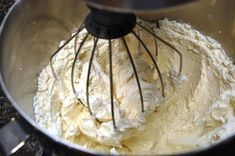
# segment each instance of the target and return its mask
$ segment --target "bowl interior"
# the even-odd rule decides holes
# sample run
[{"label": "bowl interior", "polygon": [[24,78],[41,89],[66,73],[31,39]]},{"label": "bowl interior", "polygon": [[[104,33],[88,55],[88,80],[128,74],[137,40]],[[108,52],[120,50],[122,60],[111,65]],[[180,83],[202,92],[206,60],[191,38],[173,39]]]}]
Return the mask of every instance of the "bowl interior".
[{"label": "bowl interior", "polygon": [[1,51],[0,57],[1,71],[2,77],[7,89],[14,100],[27,115],[33,119],[34,117],[32,103],[37,87],[37,76],[43,68],[49,63],[49,59],[52,54],[57,48],[61,40],[68,38],[71,34],[74,31],[78,28],[88,11],[84,4],[77,0],[39,0],[29,0],[31,1],[23,0],[18,2],[8,17],[2,30],[0,47]]}]

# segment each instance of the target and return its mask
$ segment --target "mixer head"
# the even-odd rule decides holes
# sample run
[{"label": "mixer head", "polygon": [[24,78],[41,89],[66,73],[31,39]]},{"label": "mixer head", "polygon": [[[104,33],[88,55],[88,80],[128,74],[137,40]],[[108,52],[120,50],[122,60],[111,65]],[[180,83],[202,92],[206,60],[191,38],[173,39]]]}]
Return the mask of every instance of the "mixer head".
[{"label": "mixer head", "polygon": [[[97,44],[100,39],[104,39],[108,40],[109,50],[107,51],[109,54],[109,62],[110,100],[111,112],[113,125],[116,130],[117,128],[114,112],[114,92],[113,81],[112,58],[112,41],[116,39],[120,39],[124,46],[131,64],[138,89],[141,106],[141,110],[144,114],[144,104],[143,95],[138,73],[136,67],[135,62],[133,58],[125,38],[126,35],[130,33],[137,39],[139,43],[144,49],[147,54],[151,60],[157,72],[161,85],[161,92],[163,97],[165,97],[164,86],[162,75],[157,63],[158,48],[157,43],[159,41],[166,45],[170,48],[174,50],[179,56],[180,60],[178,75],[181,75],[182,66],[183,62],[182,54],[172,45],[158,36],[156,34],[148,22],[137,22],[136,16],[132,13],[120,12],[114,12],[106,10],[94,8],[94,6],[98,6],[104,2],[104,4],[110,4],[123,5],[128,3],[123,3],[123,1],[117,1],[113,0],[112,2],[121,2],[119,3],[108,3],[108,1],[102,0],[99,1],[87,0],[89,7],[91,11],[90,12],[75,34],[70,37],[67,41],[54,52],[50,59],[50,66],[55,79],[57,80],[57,75],[54,69],[53,64],[53,60],[54,56],[58,54],[65,46],[75,38],[75,54],[72,66],[71,75],[71,84],[74,94],[76,95],[76,90],[74,81],[75,65],[82,48],[84,44],[87,40],[89,35],[94,38],[94,42],[90,57],[87,75],[86,84],[86,105],[79,99],[78,99],[80,103],[86,107],[91,115],[93,115],[90,105],[89,96],[89,90],[91,70],[93,59],[97,48]],[[156,47],[155,50],[155,55],[153,55],[142,39],[140,35],[136,32],[134,28],[138,29],[142,29],[152,36],[155,42]],[[154,7],[167,6],[171,6],[172,4],[176,4],[176,0],[163,0],[159,0],[159,4],[154,0],[149,0],[144,2],[150,2],[150,5],[154,1],[157,5]],[[76,45],[76,41],[79,34],[85,28],[87,32],[77,49]],[[136,1],[137,8],[143,1],[139,0]],[[181,3],[186,2],[186,0],[177,0],[177,4]],[[155,23],[156,28],[157,27],[158,23]],[[129,0],[128,2],[135,2]]]},{"label": "mixer head", "polygon": [[85,0],[87,4],[98,9],[108,10],[118,12],[138,12],[155,11],[161,9],[163,9],[180,5],[189,3],[197,0]]}]

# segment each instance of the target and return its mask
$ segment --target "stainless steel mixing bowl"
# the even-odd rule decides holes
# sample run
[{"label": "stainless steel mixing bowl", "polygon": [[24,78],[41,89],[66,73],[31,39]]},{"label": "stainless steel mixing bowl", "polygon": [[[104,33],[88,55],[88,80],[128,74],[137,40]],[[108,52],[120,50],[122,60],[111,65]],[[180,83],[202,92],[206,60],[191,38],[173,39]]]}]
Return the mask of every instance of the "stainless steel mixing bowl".
[{"label": "stainless steel mixing bowl", "polygon": [[[73,31],[77,28],[89,10],[85,7],[84,3],[78,0],[18,0],[10,11],[1,25],[0,42],[0,70],[1,72],[0,79],[2,87],[12,104],[23,117],[25,119],[34,127],[41,132],[47,135],[56,142],[64,144],[67,147],[73,148],[79,151],[93,152],[47,133],[47,130],[37,125],[34,118],[32,102],[35,94],[37,83],[37,74],[48,64],[50,56],[56,49],[60,41],[69,37]],[[194,28],[199,30],[203,33],[212,37],[219,41],[223,46],[229,56],[235,59],[235,0],[202,0],[197,2],[179,7],[159,12],[139,13],[139,16],[146,19],[155,20],[164,17],[181,21],[191,24]]]}]

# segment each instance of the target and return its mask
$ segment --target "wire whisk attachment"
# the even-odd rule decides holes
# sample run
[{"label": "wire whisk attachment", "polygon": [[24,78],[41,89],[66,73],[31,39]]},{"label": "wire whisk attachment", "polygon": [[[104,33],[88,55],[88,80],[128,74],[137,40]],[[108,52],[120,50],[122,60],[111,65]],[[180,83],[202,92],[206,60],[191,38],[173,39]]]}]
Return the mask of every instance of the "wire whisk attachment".
[{"label": "wire whisk attachment", "polygon": [[[110,88],[109,86],[110,94],[110,106],[113,126],[116,130],[118,128],[116,123],[114,109],[115,109],[114,104],[114,95],[113,72],[113,50],[112,42],[115,40],[120,40],[123,44],[129,60],[133,71],[134,77],[136,81],[136,85],[138,89],[140,102],[140,108],[142,112],[145,112],[143,92],[141,86],[139,74],[136,67],[134,58],[129,47],[125,38],[126,35],[119,37],[115,33],[116,37],[105,37],[101,35],[95,35],[89,32],[86,26],[86,22],[83,22],[75,34],[70,37],[65,43],[58,48],[50,58],[50,64],[51,70],[55,79],[57,80],[57,75],[53,66],[53,58],[70,42],[75,38],[74,50],[75,48],[75,53],[72,65],[71,74],[71,84],[73,92],[76,96],[77,91],[76,91],[74,79],[74,75],[76,68],[76,62],[81,51],[89,36],[93,37],[94,39],[89,61],[86,82],[86,98],[85,102],[78,98],[79,102],[88,109],[90,115],[93,115],[93,111],[91,107],[90,100],[90,95],[89,91],[91,75],[91,69],[93,62],[94,57],[98,47],[97,46],[100,39],[106,39],[108,43],[108,51],[107,49],[109,68],[109,78]],[[148,22],[137,22],[134,29],[133,27],[129,33],[138,41],[139,45],[143,47],[144,51],[151,60],[158,75],[160,81],[161,87],[161,93],[162,97],[165,97],[165,92],[164,81],[160,70],[158,65],[157,58],[159,52],[158,49],[158,42],[161,42],[172,49],[178,55],[180,60],[179,65],[178,75],[181,75],[183,62],[183,57],[180,51],[176,49],[173,45],[163,39],[154,32],[150,27]],[[153,37],[155,44],[155,53],[151,52],[150,48],[146,44],[137,31],[138,29],[147,33]],[[79,35],[85,28],[87,31],[83,36],[80,43],[78,47],[76,42]]]}]

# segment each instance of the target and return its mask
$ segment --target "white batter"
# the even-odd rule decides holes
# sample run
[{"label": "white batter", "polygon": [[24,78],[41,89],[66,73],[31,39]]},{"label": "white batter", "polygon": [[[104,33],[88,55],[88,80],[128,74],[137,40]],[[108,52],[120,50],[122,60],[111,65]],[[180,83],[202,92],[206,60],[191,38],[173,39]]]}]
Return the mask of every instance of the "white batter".
[{"label": "white batter", "polygon": [[[53,60],[53,66],[57,75],[57,79],[54,78],[51,69],[49,65],[43,69],[38,78],[38,90],[34,100],[35,116],[38,123],[48,129],[52,134],[61,136],[66,139],[85,147],[104,152],[118,153],[123,154],[169,154],[188,151],[207,146],[225,138],[235,132],[235,69],[232,62],[226,55],[220,44],[213,39],[203,35],[186,24],[173,21],[163,20],[160,23],[160,29],[153,30],[165,40],[169,42],[181,52],[183,56],[183,66],[182,75],[178,76],[179,62],[179,56],[170,48],[158,40],[158,53],[157,62],[162,73],[165,89],[165,99],[161,95],[161,87],[159,77],[150,58],[134,36],[129,34],[126,39],[138,71],[144,99],[145,113],[141,113],[141,107],[138,88],[133,74],[133,70],[125,48],[121,40],[116,40],[112,42],[113,58],[115,117],[118,129],[114,130],[111,115],[109,81],[108,41],[102,40],[98,40],[98,49],[95,54],[93,62],[90,83],[90,103],[93,116],[89,115],[88,109],[79,103],[78,98],[86,105],[86,79],[89,59],[94,42],[93,38],[88,38],[84,45],[76,63],[75,72],[75,79],[76,96],[73,92],[71,85],[71,68],[74,57],[74,40],[61,51]],[[155,46],[153,37],[143,30],[136,30],[152,53],[155,57]],[[77,47],[85,35],[85,29],[79,37]]]}]

